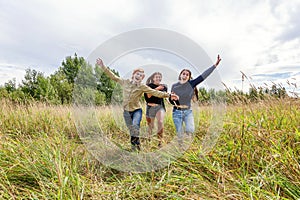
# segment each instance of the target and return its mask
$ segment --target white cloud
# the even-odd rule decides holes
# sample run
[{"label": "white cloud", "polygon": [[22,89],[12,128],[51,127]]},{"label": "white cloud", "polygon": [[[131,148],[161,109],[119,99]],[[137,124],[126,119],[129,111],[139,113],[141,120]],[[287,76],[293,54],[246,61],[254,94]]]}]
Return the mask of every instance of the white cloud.
[{"label": "white cloud", "polygon": [[[113,35],[112,31],[117,24],[127,23],[135,13],[136,7],[134,3],[130,6],[130,1],[116,3],[111,1],[85,1],[85,3],[73,1],[42,1],[31,0],[27,1],[10,1],[1,3],[3,9],[0,16],[0,27],[1,31],[0,36],[0,62],[7,63],[19,66],[25,70],[27,68],[37,68],[37,70],[50,73],[56,70],[66,56],[73,55],[76,51],[79,56],[85,56],[101,42]],[[0,84],[3,84],[6,79],[1,79]]]},{"label": "white cloud", "polygon": [[[240,70],[251,76],[260,72],[260,67],[275,63],[299,63],[300,53],[299,47],[300,43],[300,27],[298,23],[300,4],[300,0],[280,1],[255,0],[247,1],[230,1],[222,2],[214,0],[210,1],[181,1],[177,0],[159,1],[145,1],[131,0],[125,1],[97,0],[77,1],[66,0],[60,1],[56,0],[42,1],[35,0],[19,1],[1,1],[0,2],[1,9],[0,18],[0,63],[7,63],[11,66],[17,66],[24,70],[29,67],[42,71],[50,73],[56,70],[64,58],[77,52],[79,56],[88,56],[91,51],[103,42],[118,34],[135,29],[149,27],[158,27],[176,31],[185,35],[200,44],[214,62],[217,53],[221,54],[222,60],[219,71],[224,82],[234,85],[235,81],[240,79]],[[276,71],[284,73],[283,66],[277,66]],[[3,84],[6,79],[1,78],[0,84]],[[270,73],[274,69],[270,68]]]},{"label": "white cloud", "polygon": [[16,79],[16,81],[17,85],[21,83],[22,79],[23,79],[25,74],[25,70],[22,68],[17,66],[11,65],[8,63],[0,63],[0,79],[2,83],[3,84],[14,78]]}]

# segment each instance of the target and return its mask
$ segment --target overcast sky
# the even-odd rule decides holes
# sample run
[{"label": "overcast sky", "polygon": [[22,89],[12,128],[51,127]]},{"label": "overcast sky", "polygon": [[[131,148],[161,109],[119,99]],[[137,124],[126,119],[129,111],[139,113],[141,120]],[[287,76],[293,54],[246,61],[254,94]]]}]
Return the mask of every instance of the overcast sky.
[{"label": "overcast sky", "polygon": [[149,28],[160,28],[175,31],[186,36],[201,46],[214,62],[218,53],[222,56],[222,61],[218,70],[223,82],[231,88],[235,87],[241,89],[241,70],[249,77],[250,82],[258,86],[273,83],[282,84],[292,92],[293,88],[286,83],[297,83],[299,92],[300,82],[300,0],[258,0],[222,1],[212,0],[208,1],[148,0],[125,0],[121,1],[105,0],[88,0],[82,1],[60,0],[0,0],[0,85],[15,77],[18,83],[23,79],[26,68],[36,69],[48,75],[57,70],[66,56],[77,54],[85,58],[102,43],[119,34],[136,29]]}]

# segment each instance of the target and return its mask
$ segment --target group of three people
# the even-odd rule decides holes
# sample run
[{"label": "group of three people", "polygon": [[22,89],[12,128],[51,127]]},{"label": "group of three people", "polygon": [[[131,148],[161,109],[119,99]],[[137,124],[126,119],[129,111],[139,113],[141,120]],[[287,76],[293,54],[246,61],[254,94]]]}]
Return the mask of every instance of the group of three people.
[{"label": "group of three people", "polygon": [[[195,128],[194,123],[194,119],[191,107],[191,102],[195,90],[197,90],[196,86],[206,79],[214,70],[222,60],[218,54],[216,63],[194,79],[192,79],[192,75],[190,70],[184,69],[180,72],[177,83],[173,84],[171,88],[171,93],[167,93],[167,87],[161,84],[162,74],[158,72],[151,75],[147,80],[146,85],[141,83],[145,76],[143,68],[138,68],[133,70],[131,79],[123,79],[117,76],[104,65],[102,59],[98,58],[95,63],[101,67],[105,74],[109,76],[113,80],[117,82],[123,86],[123,114],[126,125],[130,132],[130,139],[132,150],[140,150],[141,146],[140,141],[140,125],[142,118],[142,108],[140,103],[140,99],[144,94],[147,104],[146,117],[149,132],[153,131],[154,123],[154,119],[157,118],[158,123],[157,132],[159,140],[159,146],[162,146],[163,128],[163,123],[165,112],[165,107],[163,98],[169,98],[170,103],[173,104],[172,116],[178,138],[182,138],[184,133],[191,134],[194,132]],[[185,124],[185,132],[183,129],[183,124]]]}]

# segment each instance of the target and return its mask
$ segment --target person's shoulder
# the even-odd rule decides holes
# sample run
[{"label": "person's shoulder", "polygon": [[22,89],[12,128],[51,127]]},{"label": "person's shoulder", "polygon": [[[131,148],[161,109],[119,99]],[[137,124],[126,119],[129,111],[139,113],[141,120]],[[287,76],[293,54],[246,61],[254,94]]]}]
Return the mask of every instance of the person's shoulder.
[{"label": "person's shoulder", "polygon": [[122,79],[121,78],[120,83],[125,84],[130,84],[131,82],[131,80],[129,79]]},{"label": "person's shoulder", "polygon": [[143,88],[151,88],[147,85],[142,83],[138,85],[140,86],[138,87]]},{"label": "person's shoulder", "polygon": [[180,84],[180,82],[175,82],[177,83],[172,84],[172,87],[176,86]]},{"label": "person's shoulder", "polygon": [[149,87],[153,89],[154,89],[159,86],[153,83],[151,83],[147,85],[149,86]]}]

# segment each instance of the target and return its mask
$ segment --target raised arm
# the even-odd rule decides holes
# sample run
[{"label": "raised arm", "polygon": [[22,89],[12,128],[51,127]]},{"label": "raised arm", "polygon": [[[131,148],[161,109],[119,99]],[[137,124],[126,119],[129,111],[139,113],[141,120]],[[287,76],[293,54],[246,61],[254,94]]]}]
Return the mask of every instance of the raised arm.
[{"label": "raised arm", "polygon": [[220,56],[218,54],[217,59],[217,60],[215,64],[209,68],[207,69],[200,75],[196,78],[190,81],[190,82],[192,86],[193,87],[197,86],[200,83],[206,79],[215,69],[219,64],[221,60]]},{"label": "raised arm", "polygon": [[221,59],[219,55],[217,56],[217,60],[214,66],[217,67],[222,59]]},{"label": "raised arm", "polygon": [[105,66],[102,60],[103,59],[98,58],[96,61],[96,63],[100,68],[101,66],[101,68],[107,76],[108,76],[113,80],[117,82],[121,82],[122,80],[121,78],[117,76]]}]

